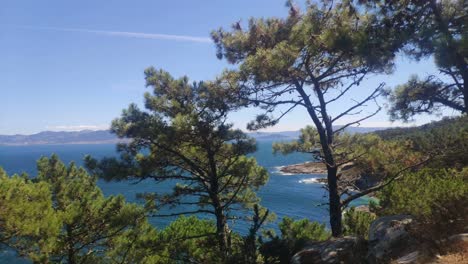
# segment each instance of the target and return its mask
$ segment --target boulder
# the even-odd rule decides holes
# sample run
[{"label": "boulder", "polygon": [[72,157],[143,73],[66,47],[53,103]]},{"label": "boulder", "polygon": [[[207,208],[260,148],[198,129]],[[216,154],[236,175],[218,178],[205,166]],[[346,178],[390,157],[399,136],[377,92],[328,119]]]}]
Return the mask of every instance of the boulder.
[{"label": "boulder", "polygon": [[404,256],[413,252],[417,249],[419,242],[414,238],[413,238],[407,230],[409,225],[415,220],[409,215],[395,215],[391,216],[387,216],[376,219],[371,225],[369,231],[369,240],[367,257],[367,261],[372,264],[375,263],[384,263],[389,260]]},{"label": "boulder", "polygon": [[453,235],[448,238],[450,242],[460,243],[464,243],[468,244],[468,233],[463,233],[459,234]]},{"label": "boulder", "polygon": [[295,254],[291,260],[291,264],[324,264],[347,263],[363,263],[363,257],[367,246],[365,241],[357,238],[348,236],[349,237],[336,238],[332,238],[326,241],[318,242],[313,242],[309,244],[303,249]]}]

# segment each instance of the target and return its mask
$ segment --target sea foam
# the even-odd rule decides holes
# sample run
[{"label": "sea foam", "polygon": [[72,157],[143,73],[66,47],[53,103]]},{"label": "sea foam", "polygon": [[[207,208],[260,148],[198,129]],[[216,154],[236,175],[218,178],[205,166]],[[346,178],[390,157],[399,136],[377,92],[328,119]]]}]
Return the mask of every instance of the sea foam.
[{"label": "sea foam", "polygon": [[307,179],[302,179],[298,181],[299,183],[310,184],[324,184],[318,180],[320,179],[318,178],[305,178]]}]

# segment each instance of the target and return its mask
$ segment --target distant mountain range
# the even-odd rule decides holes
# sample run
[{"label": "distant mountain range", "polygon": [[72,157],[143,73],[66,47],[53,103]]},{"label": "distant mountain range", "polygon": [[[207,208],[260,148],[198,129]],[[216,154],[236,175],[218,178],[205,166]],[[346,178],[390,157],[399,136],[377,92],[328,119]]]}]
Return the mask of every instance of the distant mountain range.
[{"label": "distant mountain range", "polygon": [[[281,141],[282,140],[293,140],[298,138],[300,134],[300,131],[283,131],[281,132],[254,132],[246,133],[250,136],[254,138],[258,141],[275,140]],[[349,127],[345,129],[345,131],[351,134],[358,133],[368,133],[376,131],[388,129],[387,127]]]},{"label": "distant mountain range", "polygon": [[53,144],[93,144],[112,143],[116,143],[120,141],[117,137],[108,130],[101,130],[97,131],[87,130],[80,131],[75,131],[71,132],[65,131],[58,132],[52,131],[44,131],[36,134],[28,135],[0,135],[0,145],[30,145]]},{"label": "distant mountain range", "polygon": [[[77,131],[69,132],[63,131],[59,132],[51,131],[46,131],[30,135],[0,135],[0,145],[34,145],[57,144],[111,144],[121,142],[124,140],[118,138],[108,130],[99,130],[97,131],[87,130]],[[285,131],[281,132],[251,132],[247,134],[259,141],[266,141],[270,140],[285,141],[297,139],[300,135],[300,131]],[[366,133],[386,129],[381,127],[350,127],[345,130],[350,133]]]}]

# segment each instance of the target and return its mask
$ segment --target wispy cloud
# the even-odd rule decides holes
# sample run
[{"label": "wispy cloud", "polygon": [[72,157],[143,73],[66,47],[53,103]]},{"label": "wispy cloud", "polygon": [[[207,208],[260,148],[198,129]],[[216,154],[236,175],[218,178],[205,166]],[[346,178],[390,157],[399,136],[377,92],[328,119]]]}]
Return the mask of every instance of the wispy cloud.
[{"label": "wispy cloud", "polygon": [[72,131],[91,130],[104,130],[109,129],[109,125],[59,125],[57,126],[46,126],[46,129],[52,131]]},{"label": "wispy cloud", "polygon": [[63,32],[75,32],[95,34],[107,36],[119,37],[132,38],[151,39],[158,40],[183,41],[187,42],[208,43],[212,43],[212,40],[208,37],[201,37],[184,35],[162,34],[135,32],[117,31],[97,30],[88,29],[72,28],[50,27],[23,26],[15,26],[15,28],[34,30],[62,31]]}]

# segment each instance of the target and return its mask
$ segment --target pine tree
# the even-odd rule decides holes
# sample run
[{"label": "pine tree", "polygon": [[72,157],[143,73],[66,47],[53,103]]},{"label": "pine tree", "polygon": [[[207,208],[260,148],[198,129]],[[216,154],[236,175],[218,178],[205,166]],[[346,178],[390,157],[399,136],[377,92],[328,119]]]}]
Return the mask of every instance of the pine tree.
[{"label": "pine tree", "polygon": [[[217,46],[219,59],[225,58],[228,62],[239,66],[237,70],[226,71],[220,78],[219,82],[230,88],[251,105],[260,106],[265,112],[249,125],[250,130],[274,125],[296,107],[304,107],[317,131],[323,161],[327,168],[327,183],[329,191],[330,222],[334,236],[341,236],[342,232],[340,198],[337,183],[337,172],[340,165],[335,156],[335,136],[347,127],[361,122],[373,116],[380,110],[379,106],[366,113],[364,108],[367,104],[375,102],[376,98],[384,92],[384,83],[378,85],[367,95],[359,99],[349,100],[350,92],[359,88],[360,83],[370,74],[387,72],[391,71],[392,62],[398,42],[384,35],[374,27],[375,17],[360,14],[358,10],[350,8],[345,3],[335,4],[331,1],[321,1],[317,4],[309,3],[304,14],[289,1],[288,6],[290,10],[287,18],[250,19],[246,30],[242,29],[241,25],[236,24],[231,31],[220,29],[211,34]],[[344,110],[334,113],[332,104],[341,104]],[[338,129],[334,124],[347,122]]]},{"label": "pine tree", "polygon": [[[105,197],[96,184],[96,179],[87,174],[85,169],[77,167],[72,163],[67,167],[54,155],[50,158],[43,157],[38,162],[38,176],[31,179],[25,175],[21,177],[17,176],[7,177],[4,172],[0,170],[0,187],[3,195],[0,200],[1,211],[0,216],[0,230],[2,242],[18,252],[21,256],[25,256],[38,263],[58,263],[62,262],[71,263],[103,263],[109,260],[108,252],[125,235],[139,231],[141,225],[147,225],[143,207],[137,205],[126,203],[123,196],[115,196]],[[121,263],[125,263],[125,257],[121,255]]]},{"label": "pine tree", "polygon": [[439,113],[442,109],[448,108],[464,114],[468,113],[468,89],[465,85],[468,81],[468,15],[468,2],[464,0],[368,0],[359,2],[365,6],[368,12],[374,14],[377,19],[376,23],[383,32],[397,37],[401,43],[403,52],[406,56],[416,60],[432,56],[440,73],[421,77],[414,75],[404,84],[398,86],[388,94],[391,104],[390,112],[392,119],[410,120],[416,115],[422,113]]},{"label": "pine tree", "polygon": [[176,79],[165,71],[149,68],[145,72],[147,86],[152,88],[152,93],[145,93],[145,110],[140,110],[134,103],[124,110],[121,117],[112,122],[112,131],[122,138],[130,139],[130,143],[120,144],[121,159],[107,158],[98,162],[89,157],[87,163],[97,174],[109,180],[136,179],[154,179],[157,183],[171,179],[177,182],[172,193],[164,195],[153,193],[144,196],[154,204],[153,209],[159,209],[165,206],[185,205],[195,209],[167,214],[155,213],[157,217],[202,213],[212,215],[216,221],[216,230],[215,235],[219,249],[227,258],[230,248],[230,230],[228,220],[238,218],[237,210],[252,208],[259,200],[254,191],[267,182],[268,176],[267,171],[256,163],[255,158],[244,156],[256,150],[256,143],[239,130],[233,130],[232,125],[227,123],[227,114],[238,106],[238,98],[212,82],[198,82],[190,83],[187,77]]}]

